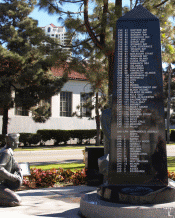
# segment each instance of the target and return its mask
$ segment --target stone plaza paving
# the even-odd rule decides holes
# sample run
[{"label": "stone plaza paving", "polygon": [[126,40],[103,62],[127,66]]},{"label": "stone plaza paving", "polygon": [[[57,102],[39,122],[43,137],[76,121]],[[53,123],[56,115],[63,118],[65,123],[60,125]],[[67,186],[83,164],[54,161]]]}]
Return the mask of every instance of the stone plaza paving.
[{"label": "stone plaza paving", "polygon": [[97,189],[95,188],[97,187],[92,187],[83,185],[81,186],[74,186],[60,187],[52,188],[38,189],[34,189],[23,191],[19,191],[17,192],[19,196],[20,196],[22,201],[21,206],[13,207],[4,207],[0,206],[0,217],[4,217],[7,218],[12,217],[25,218],[30,217],[28,218],[37,217],[57,217],[76,218],[81,217],[77,214],[79,213],[80,205],[80,199],[82,195],[83,194],[91,192]]}]

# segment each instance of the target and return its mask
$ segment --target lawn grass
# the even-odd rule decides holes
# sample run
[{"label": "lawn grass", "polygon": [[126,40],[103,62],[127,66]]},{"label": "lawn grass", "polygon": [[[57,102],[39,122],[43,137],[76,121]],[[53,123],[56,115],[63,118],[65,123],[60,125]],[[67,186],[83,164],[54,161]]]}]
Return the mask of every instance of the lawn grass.
[{"label": "lawn grass", "polygon": [[[85,166],[85,164],[83,163],[64,163],[66,164],[62,163],[64,164],[56,164],[40,165],[31,165],[30,168],[38,168],[36,169],[40,168],[44,170],[48,170],[53,168],[57,169],[60,168],[67,169],[65,170],[69,169],[73,171],[84,168]],[[171,171],[175,172],[175,157],[167,157],[167,160],[168,170]]]},{"label": "lawn grass", "polygon": [[76,170],[82,169],[86,166],[85,165],[84,163],[64,163],[66,164],[62,163],[64,164],[57,164],[41,165],[30,165],[30,168],[38,168],[36,169],[41,168],[43,170],[48,170],[53,168],[58,169],[58,168],[62,168],[66,170],[69,169],[74,172]]},{"label": "lawn grass", "polygon": [[[85,167],[85,164],[79,163],[68,163],[66,164],[58,164],[40,165],[31,165],[30,168],[40,168],[44,170],[46,170],[54,168],[59,169],[57,168],[69,169],[73,171],[75,171],[75,169],[81,169]],[[51,148],[45,147],[38,147],[22,148],[18,148],[14,150],[16,151],[26,151],[43,150],[59,150],[76,149],[85,149],[85,146],[77,146],[73,145],[75,146],[68,146],[50,147]],[[167,160],[168,170],[172,172],[172,171],[175,172],[175,157],[167,157]],[[93,144],[92,146],[94,146]]]},{"label": "lawn grass", "polygon": [[167,160],[168,170],[172,172],[172,171],[175,172],[175,157],[167,157]]}]

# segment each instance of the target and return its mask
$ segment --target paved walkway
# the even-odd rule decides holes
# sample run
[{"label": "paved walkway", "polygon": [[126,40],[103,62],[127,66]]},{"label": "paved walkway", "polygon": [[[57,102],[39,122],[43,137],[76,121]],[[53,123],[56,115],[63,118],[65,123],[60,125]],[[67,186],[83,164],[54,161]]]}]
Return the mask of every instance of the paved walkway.
[{"label": "paved walkway", "polygon": [[51,188],[39,189],[35,189],[24,191],[19,191],[17,192],[20,197],[22,201],[21,206],[13,207],[0,207],[0,217],[11,218],[9,217],[28,218],[47,217],[54,218],[52,217],[63,218],[80,218],[79,214],[78,216],[80,205],[80,201],[81,195],[92,191],[96,190],[96,187],[92,187],[83,185],[81,186],[73,186],[61,187]]}]

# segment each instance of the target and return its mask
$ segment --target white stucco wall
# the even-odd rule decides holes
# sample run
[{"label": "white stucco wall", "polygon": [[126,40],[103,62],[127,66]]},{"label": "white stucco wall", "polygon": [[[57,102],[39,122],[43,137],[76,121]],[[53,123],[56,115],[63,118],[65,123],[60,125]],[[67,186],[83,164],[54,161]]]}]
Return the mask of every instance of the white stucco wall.
[{"label": "white stucco wall", "polygon": [[[52,117],[45,123],[44,124],[40,123],[35,123],[32,119],[31,117],[23,116],[15,116],[9,119],[8,132],[8,133],[19,132],[19,133],[23,132],[30,133],[37,133],[35,132],[39,129],[61,129],[65,130],[78,129],[94,129],[96,128],[95,121],[93,120],[89,120],[86,118],[81,119],[74,117],[68,117],[52,118]],[[0,118],[0,130],[2,133],[2,116],[0,116],[1,120]]]},{"label": "white stucco wall", "polygon": [[[76,117],[60,117],[60,92],[59,94],[52,97],[51,104],[51,111],[52,115],[50,119],[45,123],[35,123],[32,118],[30,112],[30,116],[16,116],[15,113],[15,109],[13,108],[9,110],[9,116],[8,133],[17,132],[35,133],[39,129],[61,129],[65,130],[78,129],[95,129],[96,125],[95,120],[89,120],[89,119],[85,117],[81,119]],[[81,104],[80,103],[80,94],[81,92],[85,92],[87,93],[91,91],[90,86],[90,84],[86,81],[71,80],[66,83],[62,89],[62,91],[72,92],[72,112],[73,112],[77,111],[76,107]],[[2,116],[0,116],[0,133],[2,133]],[[92,115],[92,117],[95,117],[95,113],[93,110]]]}]

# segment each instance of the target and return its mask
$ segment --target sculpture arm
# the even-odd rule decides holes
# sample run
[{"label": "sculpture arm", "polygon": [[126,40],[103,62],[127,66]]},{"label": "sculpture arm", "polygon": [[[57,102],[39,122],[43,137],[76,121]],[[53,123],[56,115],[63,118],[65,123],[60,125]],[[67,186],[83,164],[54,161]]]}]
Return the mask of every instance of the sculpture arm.
[{"label": "sculpture arm", "polygon": [[12,172],[11,170],[12,173],[16,172],[21,173],[21,169],[19,165],[15,160],[13,156],[12,158],[13,165],[12,168]]},{"label": "sculpture arm", "polygon": [[0,169],[0,178],[3,180],[9,180],[14,182],[17,181],[21,181],[21,177],[18,175],[17,174],[13,174],[7,171],[5,168],[1,166]]},{"label": "sculpture arm", "polygon": [[[8,172],[9,171],[5,169],[6,166],[9,162],[11,158],[11,155],[7,152],[2,152],[0,155],[0,179],[1,181],[8,180],[12,181],[16,182],[14,181],[19,181],[21,184],[22,178],[22,177],[21,173],[17,174],[15,172],[15,174]],[[15,165],[16,172],[18,172],[16,164]]]},{"label": "sculpture arm", "polygon": [[23,180],[22,171],[19,165],[15,160],[13,157],[14,163],[13,161],[14,165],[13,163],[12,173],[13,173],[17,172],[18,176],[19,174],[20,176]]},{"label": "sculpture arm", "polygon": [[4,152],[0,154],[0,167],[5,167],[6,165],[10,160],[10,155],[6,152]]}]

